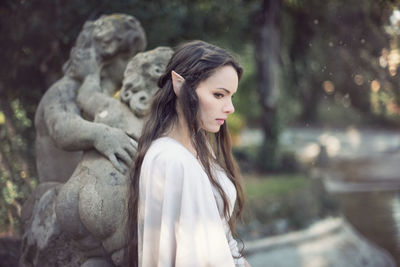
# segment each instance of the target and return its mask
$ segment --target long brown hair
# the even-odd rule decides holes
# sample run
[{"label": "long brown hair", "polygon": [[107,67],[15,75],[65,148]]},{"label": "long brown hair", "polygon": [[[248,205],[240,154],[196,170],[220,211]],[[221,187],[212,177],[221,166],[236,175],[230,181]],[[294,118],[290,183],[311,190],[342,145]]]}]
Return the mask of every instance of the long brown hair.
[{"label": "long brown hair", "polygon": [[[244,195],[237,166],[232,155],[231,139],[226,124],[222,125],[219,132],[215,133],[213,138],[200,128],[198,116],[199,102],[196,90],[198,84],[211,76],[218,68],[229,65],[235,69],[239,78],[242,74],[242,69],[228,52],[220,48],[202,41],[192,41],[179,47],[171,58],[164,73],[158,80],[159,89],[154,96],[149,117],[144,127],[139,143],[137,155],[130,173],[131,182],[129,193],[128,214],[130,237],[130,244],[128,250],[129,266],[138,266],[138,212],[139,190],[139,180],[142,163],[146,153],[154,140],[164,135],[178,120],[176,105],[178,100],[189,128],[190,138],[199,159],[211,183],[219,192],[223,200],[223,212],[231,230],[235,234],[235,227],[236,219],[241,216],[244,203]],[[213,162],[219,164],[225,171],[228,177],[236,187],[237,199],[232,216],[229,215],[230,206],[226,194],[213,174],[212,167]],[[172,85],[171,71],[179,73],[185,80],[180,90],[180,98],[176,97]],[[211,151],[208,145],[210,140],[212,144]]]}]

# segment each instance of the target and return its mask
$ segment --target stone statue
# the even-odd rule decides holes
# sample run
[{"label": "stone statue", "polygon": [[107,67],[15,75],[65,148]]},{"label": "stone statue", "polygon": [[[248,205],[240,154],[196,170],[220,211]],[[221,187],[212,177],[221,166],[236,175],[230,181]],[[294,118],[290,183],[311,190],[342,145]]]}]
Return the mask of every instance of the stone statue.
[{"label": "stone statue", "polygon": [[[119,129],[114,129],[106,125],[85,120],[76,102],[76,94],[82,83],[82,79],[86,76],[86,70],[78,64],[85,59],[80,48],[94,47],[102,65],[101,82],[102,92],[111,96],[121,87],[124,70],[130,58],[138,52],[143,51],[146,45],[146,39],[144,31],[138,21],[132,16],[114,14],[116,15],[103,16],[93,22],[86,22],[77,40],[76,45],[71,51],[71,58],[65,65],[64,76],[52,86],[41,99],[35,115],[37,166],[39,182],[66,182],[71,175],[81,158],[82,150],[94,148],[110,159],[115,155],[115,150],[129,146],[129,137]],[[106,142],[110,147],[105,147]]]},{"label": "stone statue", "polygon": [[[135,152],[135,141],[138,137],[142,126],[142,118],[155,84],[157,74],[168,60],[165,48],[158,62],[154,56],[146,59],[154,61],[141,65],[140,59],[133,60],[126,72],[120,99],[128,104],[133,112],[112,97],[122,84],[124,70],[129,59],[138,52],[143,50],[146,44],[145,34],[138,21],[131,16],[117,14],[101,17],[93,22],[87,22],[79,36],[68,61],[64,66],[64,76],[51,87],[43,97],[38,107],[35,118],[37,133],[36,143],[39,184],[31,196],[24,205],[21,216],[25,230],[22,243],[21,266],[104,266],[120,265],[120,251],[123,246],[123,239],[118,240],[117,235],[123,233],[123,228],[116,234],[115,217],[103,216],[90,206],[96,198],[105,200],[111,212],[125,202],[123,193],[126,178],[124,165],[130,162]],[[115,188],[122,197],[114,204],[106,201],[113,200],[108,195]],[[79,208],[86,215],[68,218],[68,211],[77,214],[73,208]],[[72,200],[77,194],[88,202],[78,204]],[[102,217],[98,224],[89,224],[94,215]],[[62,217],[78,227],[66,228]],[[96,86],[93,86],[93,69],[97,69]],[[104,172],[96,172],[99,158]],[[98,230],[105,225],[113,225],[114,229]],[[123,206],[116,217],[124,219]],[[78,179],[83,182],[77,187],[73,187]],[[113,236],[114,242],[107,240],[109,234]],[[115,262],[110,259],[114,252]],[[98,101],[96,105],[89,105],[94,101]],[[147,58],[151,53],[140,56]],[[89,191],[92,185],[96,190]]]},{"label": "stone statue", "polygon": [[[124,249],[127,244],[127,192],[129,181],[127,175],[120,172],[107,158],[100,156],[96,150],[85,151],[83,158],[68,181],[61,189],[58,195],[55,210],[62,230],[68,233],[80,246],[88,254],[97,256],[88,259],[85,266],[107,265],[111,258],[112,263],[117,266],[124,266]],[[151,51],[140,53],[131,60],[126,70],[121,93],[121,99],[124,103],[100,93],[101,88],[98,75],[92,75],[87,77],[77,96],[78,102],[84,109],[93,112],[95,122],[102,123],[122,130],[135,139],[139,138],[144,122],[144,116],[148,108],[152,97],[157,88],[157,79],[163,72],[169,59],[172,55],[172,49],[164,47],[160,47]]]}]

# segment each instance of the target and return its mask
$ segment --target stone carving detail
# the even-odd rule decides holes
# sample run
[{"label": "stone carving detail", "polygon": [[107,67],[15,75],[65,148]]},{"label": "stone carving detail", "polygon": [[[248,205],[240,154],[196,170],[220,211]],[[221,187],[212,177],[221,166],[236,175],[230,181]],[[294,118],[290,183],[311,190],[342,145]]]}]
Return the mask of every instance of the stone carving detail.
[{"label": "stone carving detail", "polygon": [[[171,48],[161,47],[143,53],[146,43],[144,31],[137,20],[131,16],[118,14],[99,17],[97,21],[85,23],[67,62],[64,66],[64,76],[51,87],[43,97],[36,112],[35,123],[37,134],[37,164],[40,183],[31,196],[24,205],[22,215],[25,231],[22,242],[22,254],[19,266],[124,266],[124,249],[126,245],[127,167],[136,152],[136,142],[139,137],[151,98],[157,88],[157,79],[164,70],[172,52]],[[119,96],[115,96],[120,88]]]}]

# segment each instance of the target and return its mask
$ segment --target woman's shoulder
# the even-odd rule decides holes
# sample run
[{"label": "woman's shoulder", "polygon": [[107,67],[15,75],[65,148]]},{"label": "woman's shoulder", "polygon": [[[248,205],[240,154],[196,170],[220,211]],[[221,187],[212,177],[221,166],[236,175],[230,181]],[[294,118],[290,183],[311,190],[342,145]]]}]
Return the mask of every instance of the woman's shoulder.
[{"label": "woman's shoulder", "polygon": [[[143,179],[147,179],[150,177],[159,179],[160,177],[171,178],[176,182],[181,181],[190,181],[191,184],[195,183],[199,186],[207,180],[208,182],[207,176],[204,172],[202,167],[193,154],[190,153],[184,146],[174,139],[167,137],[163,137],[153,141],[144,158],[141,169],[141,175],[143,175]],[[201,177],[206,179],[196,179]]]},{"label": "woman's shoulder", "polygon": [[191,164],[198,164],[196,159],[193,154],[192,154],[181,144],[176,140],[170,137],[160,137],[152,142],[145,156],[145,161],[149,161],[153,163],[155,162],[159,163],[178,164],[184,164],[182,165]]}]

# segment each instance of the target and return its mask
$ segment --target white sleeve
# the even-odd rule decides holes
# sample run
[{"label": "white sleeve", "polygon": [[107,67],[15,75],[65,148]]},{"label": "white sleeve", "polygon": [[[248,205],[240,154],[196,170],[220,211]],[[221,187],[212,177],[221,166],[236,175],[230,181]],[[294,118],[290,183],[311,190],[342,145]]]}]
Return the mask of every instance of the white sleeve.
[{"label": "white sleeve", "polygon": [[231,267],[235,265],[225,232],[224,226],[218,211],[211,185],[206,175],[199,170],[200,166],[193,164],[194,159],[188,160],[181,157],[173,158],[160,155],[142,167],[140,191],[139,226],[139,231],[142,231],[142,237],[139,236],[139,263],[141,267],[154,266],[168,266],[184,267],[188,266],[199,267],[212,266]]},{"label": "white sleeve", "polygon": [[240,255],[239,250],[237,245],[237,241],[233,238],[232,233],[227,223],[225,223],[225,230],[228,242],[232,256],[233,258],[234,256],[234,262],[236,267],[243,267],[245,266],[245,262],[243,257],[239,257]]}]

